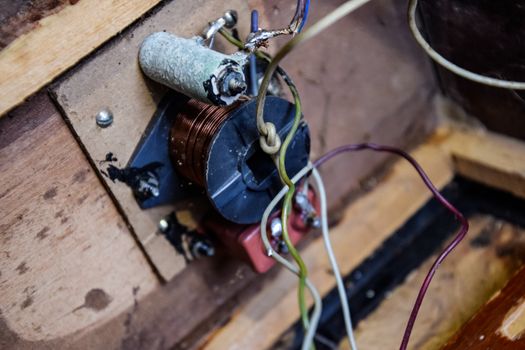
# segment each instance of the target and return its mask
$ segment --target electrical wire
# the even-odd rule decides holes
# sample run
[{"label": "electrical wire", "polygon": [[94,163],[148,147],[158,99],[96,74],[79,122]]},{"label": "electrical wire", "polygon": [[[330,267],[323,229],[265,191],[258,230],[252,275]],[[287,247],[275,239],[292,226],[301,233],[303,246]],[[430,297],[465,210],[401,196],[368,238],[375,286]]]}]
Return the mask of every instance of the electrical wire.
[{"label": "electrical wire", "polygon": [[303,28],[306,23],[308,16],[310,4],[310,0],[297,0],[296,10],[290,24],[286,28],[270,30],[264,29],[260,29],[251,32],[243,46],[250,51],[253,51],[264,45],[270,39],[282,35],[294,35],[302,31]]},{"label": "electrical wire", "polygon": [[[300,270],[279,254],[272,247],[267,234],[267,225],[269,216],[288,191],[288,187],[284,186],[278,194],[274,198],[267,207],[262,217],[260,225],[260,230],[261,238],[266,249],[267,255],[271,257],[291,271],[296,275],[300,275]],[[306,286],[310,291],[314,300],[314,309],[307,328],[305,337],[302,346],[302,350],[307,350],[311,349],[319,321],[322,309],[322,302],[319,294],[315,287],[307,277],[306,280]],[[295,184],[312,170],[312,165],[310,162],[306,167],[299,171],[290,181]],[[283,229],[287,224],[283,222]]]},{"label": "electrical wire", "polygon": [[277,69],[281,60],[298,45],[313,37],[346,15],[355,10],[370,0],[350,0],[337,8],[305,31],[300,33],[284,45],[270,62],[267,68],[257,96],[256,111],[257,126],[260,134],[260,145],[262,150],[269,155],[274,155],[279,152],[278,168],[281,179],[288,187],[289,189],[284,199],[282,210],[283,236],[285,243],[292,256],[297,263],[300,271],[299,276],[298,298],[303,326],[307,327],[307,314],[304,291],[305,289],[305,280],[308,274],[307,268],[299,253],[289,238],[286,224],[290,212],[291,204],[295,190],[295,186],[291,183],[286,171],[285,163],[287,147],[293,139],[301,118],[301,105],[299,95],[294,85],[290,87],[295,103],[295,113],[293,125],[285,140],[282,144],[279,136],[273,123],[264,121],[264,107],[267,91],[271,78]]},{"label": "electrical wire", "polygon": [[462,213],[443,197],[433,184],[426,173],[414,158],[405,152],[394,147],[379,145],[371,143],[363,143],[361,144],[352,144],[339,147],[325,154],[314,163],[314,167],[318,167],[334,157],[340,154],[352,151],[370,150],[395,154],[402,157],[408,161],[416,170],[426,186],[431,192],[436,200],[452,213],[460,223],[461,227],[454,238],[437,257],[427,274],[421,286],[407,323],[399,350],[406,350],[417,316],[426,293],[433,278],[439,266],[443,261],[456,247],[465,237],[469,228],[469,223]]},{"label": "electrical wire", "polygon": [[284,184],[288,186],[288,190],[284,198],[281,213],[281,219],[283,223],[283,239],[291,255],[299,267],[299,278],[298,299],[304,328],[308,328],[307,313],[307,308],[305,298],[306,279],[308,274],[307,268],[301,256],[290,239],[287,225],[292,206],[292,202],[295,191],[295,186],[287,174],[285,162],[287,150],[289,145],[295,136],[301,120],[301,102],[295,86],[291,86],[291,91],[294,96],[295,106],[295,113],[292,126],[280,148],[278,160],[278,169],[279,175]]},{"label": "electrical wire", "polygon": [[448,60],[434,50],[430,44],[425,40],[418,27],[416,21],[416,13],[418,5],[418,0],[410,0],[408,11],[408,20],[410,29],[414,37],[418,43],[423,49],[435,62],[454,73],[466,79],[489,86],[500,88],[505,88],[515,90],[525,90],[525,82],[503,80],[486,76],[472,72],[457,65]]},{"label": "electrical wire", "polygon": [[271,78],[276,70],[281,60],[296,47],[315,36],[337,21],[366,3],[371,0],[349,0],[337,8],[319,21],[314,24],[306,30],[300,33],[288,42],[282,47],[271,61],[267,68],[259,90],[257,101],[257,111],[256,115],[258,128],[260,133],[264,138],[261,138],[261,147],[275,153],[277,153],[280,140],[272,123],[265,123],[264,118],[264,103]]},{"label": "electrical wire", "polygon": [[[270,131],[274,136],[270,136],[270,140],[275,137],[279,140],[276,144],[269,146],[265,143],[266,139],[261,135],[260,142],[262,150],[269,155],[274,156],[276,152],[281,152],[276,162],[280,177],[285,185],[289,188],[284,200],[281,215],[282,222],[287,223],[291,208],[292,199],[295,192],[295,185],[290,180],[286,170],[285,161],[287,149],[294,137],[300,122],[302,114],[301,102],[297,88],[291,79],[281,67],[277,66],[276,71],[283,79],[288,86],[294,99],[295,109],[294,120],[291,128],[282,144],[273,124],[267,123]],[[299,267],[298,303],[301,314],[301,318],[304,328],[308,329],[308,315],[305,297],[306,280],[308,273],[306,265],[290,239],[287,225],[283,224],[283,239],[290,253]],[[242,43],[226,31],[221,29],[220,33],[229,41],[233,44],[241,48]],[[259,51],[253,52],[258,56],[271,64],[271,58]]]},{"label": "electrical wire", "polygon": [[352,319],[345,286],[341,274],[332,246],[329,234],[327,207],[326,193],[321,175],[315,167],[312,172],[317,188],[320,201],[321,219],[321,224],[323,239],[329,259],[335,278],[343,315],[344,321],[349,343],[352,350],[358,350],[353,331]]},{"label": "electrical wire", "polygon": [[292,20],[290,27],[293,27],[294,22],[298,22],[299,23],[298,27],[297,32],[301,32],[303,28],[307,21],[308,17],[310,4],[310,0],[298,0],[297,3],[296,11]]}]

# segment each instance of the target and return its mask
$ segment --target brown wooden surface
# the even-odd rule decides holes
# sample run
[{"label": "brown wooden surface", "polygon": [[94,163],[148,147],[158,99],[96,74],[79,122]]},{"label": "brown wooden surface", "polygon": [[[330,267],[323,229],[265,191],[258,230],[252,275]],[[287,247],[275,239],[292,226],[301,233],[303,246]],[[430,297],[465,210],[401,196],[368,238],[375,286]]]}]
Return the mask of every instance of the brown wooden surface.
[{"label": "brown wooden surface", "polygon": [[[405,146],[423,138],[433,123],[427,107],[433,89],[422,56],[417,55],[403,21],[404,13],[397,8],[401,2],[382,0],[368,5],[353,16],[343,20],[311,42],[297,50],[285,63],[301,92],[305,114],[312,130],[312,154],[314,158],[336,145],[372,139],[376,142]],[[144,37],[155,31],[165,30],[187,37],[198,34],[208,21],[232,7],[239,11],[239,29],[242,36],[248,32],[249,9],[244,1],[177,1],[168,3],[150,17],[97,53],[96,57],[86,62],[54,86],[53,93],[97,170],[105,170],[97,165],[110,151],[118,158],[121,166],[126,164],[143,134],[165,90],[142,75],[137,62],[137,51]],[[181,271],[185,265],[166,239],[157,233],[157,222],[176,208],[169,206],[147,210],[140,209],[127,185],[103,178],[161,276],[168,280]],[[361,179],[384,162],[385,156],[370,157],[365,155],[355,155],[350,162],[335,162],[328,164],[324,170],[328,174],[327,189],[331,204],[344,203],[348,193],[358,188]],[[265,17],[261,18],[261,25],[279,26],[289,20],[290,10],[286,1],[274,1],[263,5],[266,13],[272,13],[270,25]],[[108,106],[116,116],[111,128],[99,129],[93,119],[99,110]],[[311,22],[315,21],[337,6],[336,2],[325,2],[313,5]],[[324,55],[331,50],[333,55]]]},{"label": "brown wooden surface", "polygon": [[525,305],[524,301],[525,293],[525,269],[522,269],[512,278],[504,288],[491,299],[489,303],[485,306],[468,322],[462,327],[442,350],[458,350],[469,349],[476,350],[487,349],[496,350],[525,349],[525,339],[523,336],[525,333]]},{"label": "brown wooden surface", "polygon": [[234,298],[255,276],[248,267],[221,256],[211,259],[196,262],[168,284],[161,285],[146,259],[69,130],[46,94],[40,94],[0,122],[0,272],[0,349],[53,349],[136,348],[159,349],[169,348],[186,337],[198,327],[205,333],[218,322],[222,322],[234,305]]},{"label": "brown wooden surface", "polygon": [[[470,226],[468,237],[447,259],[440,267],[429,289],[412,334],[409,349],[418,349],[431,350],[440,349],[443,345],[493,294],[501,289],[509,278],[520,268],[525,260],[525,231],[519,228],[487,215],[478,215],[469,218]],[[358,325],[355,335],[359,348],[364,350],[387,349],[394,349],[400,344],[405,325],[422,282],[436,256],[431,256],[417,270],[410,274],[402,285],[394,290],[380,305],[377,309]],[[341,349],[349,349],[348,343],[344,340],[341,344]],[[457,349],[471,349],[466,346]]]},{"label": "brown wooden surface", "polygon": [[[0,117],[12,108],[37,91],[53,79],[78,62],[89,53],[137,19],[159,2],[159,0],[130,1],[124,0],[100,0],[96,1],[84,0],[74,1],[58,12],[38,20],[33,29],[17,38],[0,52]],[[11,5],[15,8],[19,1]],[[40,5],[47,2],[41,0]]]},{"label": "brown wooden surface", "polygon": [[20,108],[9,117],[0,121],[0,280],[0,348],[38,347],[51,340],[86,331],[115,317],[158,286],[158,282],[148,262],[132,237],[64,122],[45,94],[39,94],[24,108]]},{"label": "brown wooden surface", "polygon": [[0,50],[2,49],[21,35],[26,33],[38,26],[40,20],[61,10],[66,6],[75,4],[79,0],[42,0],[38,1],[24,0],[0,0]]}]

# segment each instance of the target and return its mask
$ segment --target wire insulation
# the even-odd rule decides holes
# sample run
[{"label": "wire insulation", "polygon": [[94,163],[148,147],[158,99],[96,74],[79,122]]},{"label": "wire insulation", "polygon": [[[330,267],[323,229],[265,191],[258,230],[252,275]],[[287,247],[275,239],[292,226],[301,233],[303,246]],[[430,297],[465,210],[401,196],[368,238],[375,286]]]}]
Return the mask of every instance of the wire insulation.
[{"label": "wire insulation", "polygon": [[448,70],[464,78],[475,82],[494,87],[516,90],[525,90],[525,82],[503,80],[486,76],[472,72],[457,65],[448,60],[434,50],[430,44],[425,40],[418,27],[416,21],[416,13],[418,5],[418,0],[410,0],[408,11],[408,20],[410,29],[414,37],[418,43],[423,49],[434,61]]},{"label": "wire insulation", "polygon": [[275,127],[270,123],[264,122],[264,103],[271,78],[276,70],[281,60],[297,46],[312,38],[345,16],[371,0],[349,0],[337,8],[319,21],[314,24],[306,30],[300,33],[288,42],[282,47],[271,61],[266,71],[262,82],[259,89],[259,93],[257,99],[257,124],[261,137],[261,148],[266,149],[275,153],[279,152],[277,146],[280,142],[279,136],[275,134]]},{"label": "wire insulation", "polygon": [[[270,256],[295,274],[299,275],[299,269],[275,251],[272,247],[267,235],[268,219],[272,212],[288,191],[288,187],[284,186],[281,190],[270,203],[263,214],[260,225],[260,234],[268,256]],[[306,278],[306,286],[310,291],[314,300],[314,309],[311,317],[309,321],[309,325],[302,345],[302,350],[307,350],[311,349],[321,314],[322,308],[322,302],[319,293],[308,278]],[[295,175],[290,181],[295,184],[312,170],[312,164],[310,163]],[[284,222],[283,227],[287,224]]]},{"label": "wire insulation", "polygon": [[319,193],[319,197],[321,214],[321,224],[323,239],[325,246],[333,272],[335,278],[343,315],[344,322],[351,350],[358,350],[353,331],[353,328],[350,309],[345,285],[341,276],[341,273],[332,246],[329,234],[327,207],[326,193],[321,175],[315,167],[312,172]]},{"label": "wire insulation", "polygon": [[370,150],[395,154],[404,158],[413,166],[427,187],[432,193],[435,199],[454,215],[461,225],[461,227],[454,238],[437,257],[427,274],[422,284],[408,320],[400,347],[400,350],[406,350],[420,308],[430,284],[439,266],[443,261],[456,247],[465,237],[469,228],[469,223],[462,213],[443,197],[433,184],[426,173],[414,158],[407,153],[397,148],[369,143],[361,143],[342,146],[335,149],[322,156],[314,163],[314,167],[318,167],[334,157],[340,154],[352,151]]}]

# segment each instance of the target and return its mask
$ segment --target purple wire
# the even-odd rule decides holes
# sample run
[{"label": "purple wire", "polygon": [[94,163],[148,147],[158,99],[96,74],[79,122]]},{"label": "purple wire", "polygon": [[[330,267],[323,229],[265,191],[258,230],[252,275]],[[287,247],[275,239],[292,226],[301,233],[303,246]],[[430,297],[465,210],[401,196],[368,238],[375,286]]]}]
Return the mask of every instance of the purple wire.
[{"label": "purple wire", "polygon": [[406,350],[417,316],[426,293],[433,278],[438,268],[443,261],[456,247],[464,238],[468,231],[469,227],[468,221],[459,210],[454,207],[450,202],[448,202],[436,188],[422,168],[414,158],[404,151],[394,147],[387,146],[370,143],[362,143],[360,144],[352,144],[339,147],[327,153],[314,162],[314,166],[318,167],[334,157],[340,154],[352,151],[370,150],[395,154],[400,156],[407,160],[415,169],[425,184],[432,193],[434,197],[460,221],[461,227],[458,233],[449,245],[442,251],[433,264],[426,276],[421,286],[406,326],[400,348],[400,350]]}]

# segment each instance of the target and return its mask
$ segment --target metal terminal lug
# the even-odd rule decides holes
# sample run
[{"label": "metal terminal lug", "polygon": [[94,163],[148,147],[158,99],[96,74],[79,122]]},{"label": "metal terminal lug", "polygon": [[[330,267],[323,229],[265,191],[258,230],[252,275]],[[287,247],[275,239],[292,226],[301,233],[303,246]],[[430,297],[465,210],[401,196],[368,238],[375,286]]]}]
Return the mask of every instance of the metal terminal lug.
[{"label": "metal terminal lug", "polygon": [[223,16],[209,23],[208,27],[204,30],[201,36],[204,41],[210,41],[210,47],[211,45],[211,41],[220,30],[224,27],[231,29],[237,24],[238,16],[237,12],[234,10],[227,10]]},{"label": "metal terminal lug", "polygon": [[301,213],[301,217],[303,218],[304,223],[311,227],[316,229],[321,227],[321,221],[314,206],[310,201],[308,194],[303,191],[298,191],[295,196],[295,202],[296,206],[300,209]]},{"label": "metal terminal lug", "polygon": [[160,193],[159,189],[160,185],[157,175],[153,171],[148,171],[140,176],[139,184],[137,188],[135,189],[139,197],[142,198],[158,197]]},{"label": "metal terminal lug", "polygon": [[271,221],[270,226],[270,232],[272,237],[275,238],[279,238],[282,236],[283,230],[282,222],[280,218],[275,218]]}]

